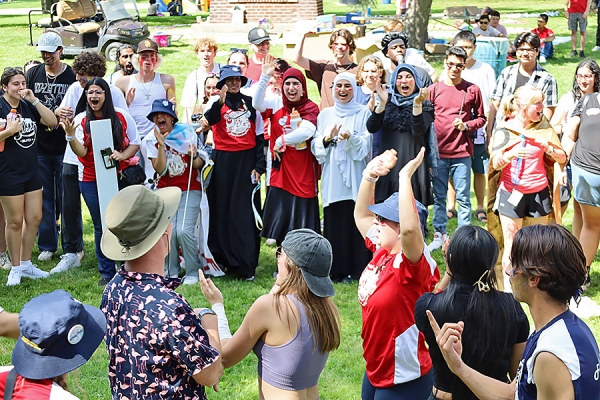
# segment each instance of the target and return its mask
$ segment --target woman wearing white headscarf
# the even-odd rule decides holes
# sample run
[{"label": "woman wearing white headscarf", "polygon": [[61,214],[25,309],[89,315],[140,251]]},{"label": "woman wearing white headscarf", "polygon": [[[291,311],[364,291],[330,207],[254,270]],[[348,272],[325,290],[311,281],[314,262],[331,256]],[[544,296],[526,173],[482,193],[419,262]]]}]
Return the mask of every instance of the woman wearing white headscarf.
[{"label": "woman wearing white headscarf", "polygon": [[331,243],[334,256],[331,271],[332,280],[346,282],[357,280],[370,258],[370,254],[364,249],[364,242],[353,221],[354,207],[364,168],[371,153],[371,137],[366,127],[366,123],[371,113],[367,108],[356,101],[357,86],[354,74],[342,73],[335,78],[332,89],[335,106],[323,109],[317,120],[317,130],[311,145],[312,152],[322,167],[322,201],[324,209],[324,235]]}]

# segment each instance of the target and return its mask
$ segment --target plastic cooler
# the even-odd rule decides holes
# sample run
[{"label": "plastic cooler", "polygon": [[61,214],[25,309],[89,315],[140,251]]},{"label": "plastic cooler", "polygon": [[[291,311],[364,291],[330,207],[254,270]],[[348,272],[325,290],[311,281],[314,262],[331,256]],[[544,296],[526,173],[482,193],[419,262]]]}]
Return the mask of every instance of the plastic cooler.
[{"label": "plastic cooler", "polygon": [[490,43],[477,38],[477,44],[473,57],[477,60],[491,65],[494,70],[496,79],[497,79],[501,72],[506,67],[508,46],[508,42],[506,42],[506,46],[496,46],[495,45],[502,42],[498,42]]}]

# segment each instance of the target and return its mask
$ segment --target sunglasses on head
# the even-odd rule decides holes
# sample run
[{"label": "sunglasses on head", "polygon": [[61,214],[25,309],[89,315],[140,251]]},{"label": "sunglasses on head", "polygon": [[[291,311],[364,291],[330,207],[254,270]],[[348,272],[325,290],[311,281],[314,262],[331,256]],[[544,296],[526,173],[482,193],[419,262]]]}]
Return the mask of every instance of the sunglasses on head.
[{"label": "sunglasses on head", "polygon": [[242,52],[240,53],[246,54],[248,53],[248,49],[240,48],[236,48],[234,47],[229,50],[233,53]]}]

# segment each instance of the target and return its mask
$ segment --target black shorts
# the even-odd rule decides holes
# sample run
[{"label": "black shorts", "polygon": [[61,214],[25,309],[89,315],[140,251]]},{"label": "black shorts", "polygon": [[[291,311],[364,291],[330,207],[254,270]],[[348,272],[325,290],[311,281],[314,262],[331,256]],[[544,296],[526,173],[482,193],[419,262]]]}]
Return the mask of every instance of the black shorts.
[{"label": "black shorts", "polygon": [[539,218],[549,215],[552,210],[552,203],[551,203],[549,190],[547,187],[539,192],[530,194],[524,194],[521,200],[517,206],[514,206],[508,202],[511,193],[501,189],[498,190],[496,201],[496,208],[499,214],[515,219],[528,217],[533,218]]},{"label": "black shorts", "polygon": [[0,185],[0,196],[13,196],[24,195],[25,193],[32,192],[38,190],[42,188],[42,183],[39,174],[37,174],[29,180],[15,185]]}]

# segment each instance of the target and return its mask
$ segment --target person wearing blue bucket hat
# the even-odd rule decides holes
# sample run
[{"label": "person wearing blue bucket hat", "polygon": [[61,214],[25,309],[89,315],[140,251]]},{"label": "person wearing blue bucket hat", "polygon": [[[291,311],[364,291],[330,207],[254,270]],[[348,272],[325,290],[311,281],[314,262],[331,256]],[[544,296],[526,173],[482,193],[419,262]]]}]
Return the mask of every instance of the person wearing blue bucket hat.
[{"label": "person wearing blue bucket hat", "polygon": [[76,369],[88,361],[92,356],[104,337],[106,329],[106,317],[97,307],[83,304],[72,297],[69,293],[62,290],[56,291],[38,296],[26,303],[19,315],[20,336],[12,352],[13,367],[0,368],[0,386],[4,396],[11,393],[14,398],[25,399],[78,399],[67,391],[66,374]]},{"label": "person wearing blue bucket hat", "polygon": [[[358,298],[362,308],[362,321],[363,355],[366,361],[366,369],[362,386],[362,400],[371,400],[385,397],[394,398],[427,399],[431,393],[434,381],[431,358],[423,335],[419,334],[415,325],[414,308],[419,296],[432,290],[440,278],[440,272],[425,245],[419,218],[418,207],[413,195],[411,179],[423,161],[425,150],[423,146],[417,156],[405,164],[399,172],[398,191],[382,203],[371,205],[377,180],[391,172],[397,161],[396,150],[388,150],[370,161],[364,171],[358,194],[354,215],[356,226],[365,239],[366,247],[373,252],[373,257],[361,275],[358,287]],[[401,353],[396,352],[399,348],[403,349]]]},{"label": "person wearing blue bucket hat", "polygon": [[221,68],[219,81],[216,86],[221,91],[208,106],[205,117],[212,130],[214,147],[211,156],[215,164],[210,184],[207,191],[210,214],[208,245],[217,263],[232,272],[238,272],[242,278],[253,280],[258,261],[262,223],[260,216],[260,197],[258,187],[260,183],[260,176],[266,171],[264,126],[261,114],[254,109],[251,97],[241,93],[240,88],[248,82],[238,65],[225,65]]},{"label": "person wearing blue bucket hat", "polygon": [[156,140],[147,142],[146,151],[154,169],[158,175],[156,188],[177,187],[183,192],[177,212],[173,218],[173,232],[171,238],[169,254],[165,260],[165,276],[172,278],[179,278],[180,266],[178,249],[181,247],[184,260],[186,274],[183,280],[183,284],[198,284],[198,271],[201,265],[198,250],[198,240],[195,233],[196,224],[200,210],[200,205],[202,198],[202,189],[199,172],[208,157],[205,151],[199,152],[197,147],[198,139],[196,133],[188,128],[187,124],[182,123],[176,124],[178,120],[174,104],[166,99],[153,101],[152,109],[148,116],[156,126],[154,133]]}]

